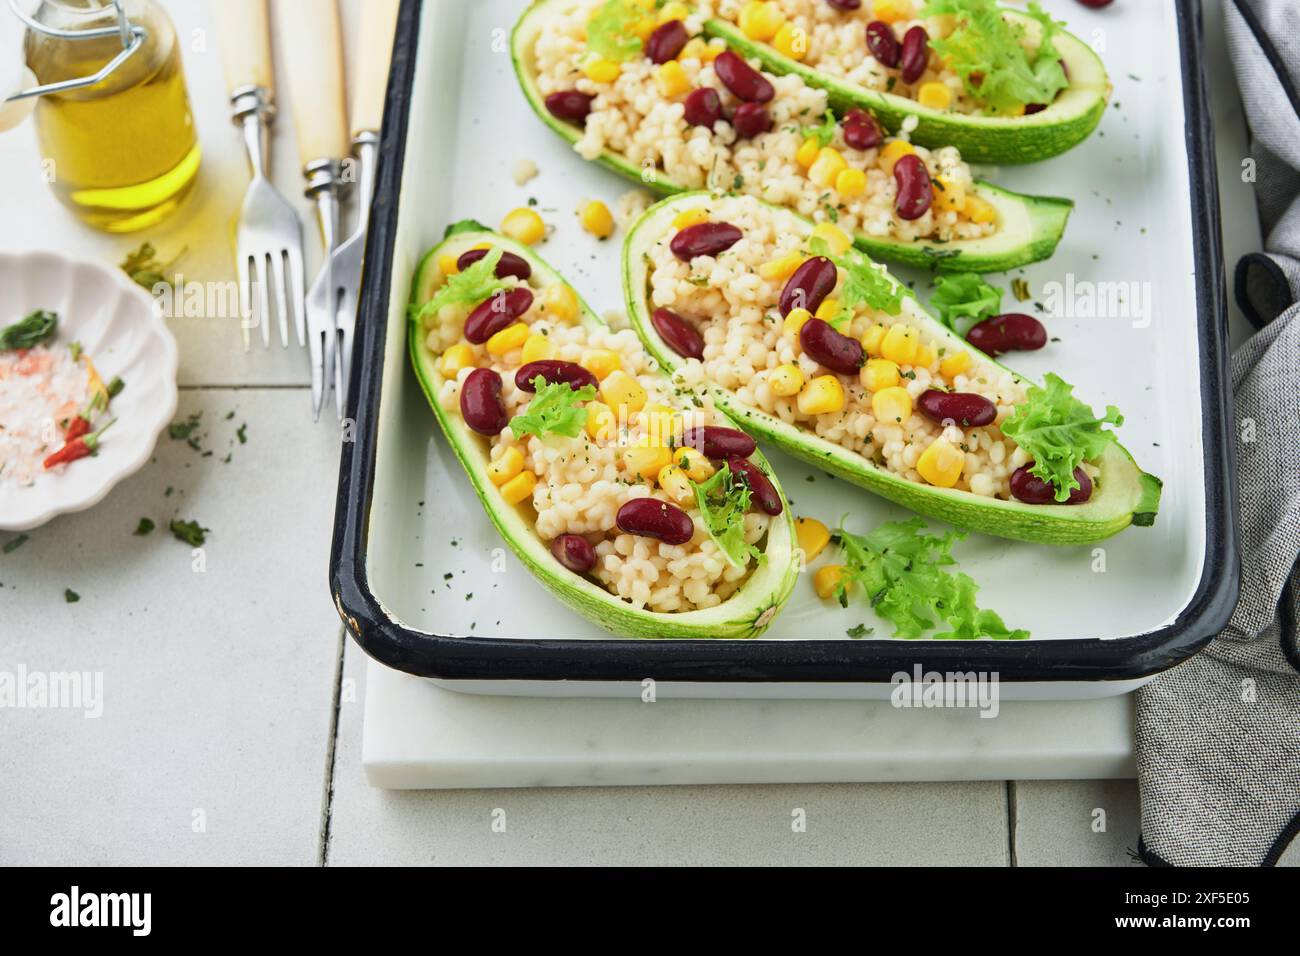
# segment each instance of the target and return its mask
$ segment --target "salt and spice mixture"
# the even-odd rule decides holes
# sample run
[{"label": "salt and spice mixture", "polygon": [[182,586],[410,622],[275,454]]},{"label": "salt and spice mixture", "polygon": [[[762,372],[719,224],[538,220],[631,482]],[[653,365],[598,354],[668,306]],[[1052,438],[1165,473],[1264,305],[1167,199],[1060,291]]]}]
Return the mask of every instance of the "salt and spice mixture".
[{"label": "salt and spice mixture", "polygon": [[[752,195],[814,219],[836,222],[846,232],[899,241],[925,240],[942,242],[983,238],[998,231],[997,211],[973,191],[972,173],[954,146],[930,150],[887,135],[866,110],[851,110],[839,119],[828,113],[828,96],[796,75],[774,76],[727,48],[723,40],[702,37],[702,13],[679,2],[657,6],[651,0],[580,0],[540,32],[534,50],[538,88],[551,115],[583,127],[575,151],[590,161],[609,150],[683,188],[713,188]],[[630,32],[641,36],[633,44],[625,42]]]},{"label": "salt and spice mixture", "polygon": [[[584,326],[578,296],[565,284],[530,284],[532,269],[522,257],[492,249],[489,243],[439,259],[440,282],[418,315],[443,380],[437,394],[440,405],[484,438],[490,460],[489,477],[506,504],[531,511],[535,530],[564,568],[590,577],[640,610],[677,612],[718,606],[739,588],[755,566],[772,516],[781,512],[780,496],[748,457],[755,451],[752,439],[722,424],[710,399],[681,394],[653,364],[633,331]],[[702,513],[697,490],[701,485],[716,493],[708,515]],[[749,484],[744,489],[734,476],[744,471]]]},{"label": "salt and spice mixture", "polygon": [[[704,395],[711,384],[734,392],[740,400],[850,450],[909,481],[996,498],[1045,503],[1042,487],[1027,490],[1029,457],[999,427],[1027,395],[1026,387],[1004,368],[962,348],[947,348],[902,306],[907,290],[882,282],[876,266],[852,249],[848,235],[831,224],[818,225],[810,238],[793,232],[777,211],[745,197],[720,197],[680,213],[672,228],[649,252],[649,301],[655,329],[671,348],[689,359],[674,374],[675,383]],[[1070,501],[1086,501],[1099,469],[1084,463],[1081,485]],[[684,327],[700,337],[703,346],[696,352],[678,345]]]}]

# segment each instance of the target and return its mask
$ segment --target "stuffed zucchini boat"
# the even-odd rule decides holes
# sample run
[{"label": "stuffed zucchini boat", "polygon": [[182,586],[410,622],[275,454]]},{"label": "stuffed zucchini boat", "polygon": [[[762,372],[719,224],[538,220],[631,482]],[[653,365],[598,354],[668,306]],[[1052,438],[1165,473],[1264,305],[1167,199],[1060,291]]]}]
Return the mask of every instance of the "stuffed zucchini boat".
[{"label": "stuffed zucchini boat", "polygon": [[561,277],[526,247],[471,222],[451,227],[445,240],[424,257],[414,282],[408,335],[412,363],[435,415],[495,526],[525,565],[564,603],[617,635],[650,638],[749,638],[761,633],[786,601],[796,581],[793,521],[777,480],[751,440],[706,400],[678,395],[630,330],[614,331],[604,325]]},{"label": "stuffed zucchini boat", "polygon": [[991,359],[927,313],[907,288],[853,247],[844,232],[748,197],[716,196],[701,192],[670,198],[649,209],[629,232],[624,249],[624,283],[629,316],[642,339],[683,390],[714,394],[719,405],[750,432],[821,468],[923,514],[996,536],[1051,543],[1083,543],[1109,537],[1131,524],[1151,525],[1158,507],[1160,480],[1144,473],[1104,426],[1123,423],[1113,407],[1099,418],[1055,375],[1041,389]]},{"label": "stuffed zucchini boat", "polygon": [[678,2],[656,7],[653,0],[537,0],[513,29],[512,54],[519,81],[536,114],[579,153],[663,195],[704,188],[757,196],[819,221],[832,221],[851,234],[863,250],[881,259],[946,271],[999,272],[1050,257],[1061,238],[1073,205],[1071,200],[1020,195],[974,179],[959,150],[950,146],[931,149],[888,135],[866,110],[852,110],[837,118],[829,107],[828,95],[799,76],[762,73],[720,39],[705,40],[702,19]]},{"label": "stuffed zucchini boat", "polygon": [[1092,49],[1031,2],[1029,11],[998,7],[993,0],[868,0],[855,3],[824,0],[703,0],[695,5],[708,34],[720,37],[746,57],[756,57],[771,73],[799,75],[809,85],[826,90],[835,109],[867,108],[891,131],[909,124],[911,141],[926,146],[956,146],[968,162],[1027,163],[1054,157],[1078,145],[1094,131],[1105,111],[1111,89],[1104,66]]}]

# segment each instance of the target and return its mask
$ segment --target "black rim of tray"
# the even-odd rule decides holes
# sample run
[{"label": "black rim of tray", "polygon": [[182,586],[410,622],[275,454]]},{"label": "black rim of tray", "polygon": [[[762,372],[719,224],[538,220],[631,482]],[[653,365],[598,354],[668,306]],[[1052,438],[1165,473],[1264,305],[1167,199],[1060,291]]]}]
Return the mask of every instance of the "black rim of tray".
[{"label": "black rim of tray", "polygon": [[380,166],[372,212],[353,366],[355,380],[348,408],[356,440],[343,443],[330,567],[331,590],[341,617],[363,650],[383,664],[414,675],[455,680],[530,680],[736,682],[888,682],[895,673],[918,664],[928,669],[995,672],[1009,681],[1111,681],[1141,678],[1168,668],[1197,652],[1223,627],[1236,604],[1239,574],[1235,479],[1232,468],[1225,284],[1219,228],[1219,203],[1207,85],[1201,58],[1202,25],[1199,4],[1176,4],[1187,125],[1202,385],[1206,499],[1206,559],[1195,594],[1172,624],[1131,638],[965,642],[869,640],[745,641],[600,639],[556,640],[442,636],[414,630],[391,618],[371,591],[367,580],[366,548],[374,479],[391,276],[422,0],[402,0],[385,109]]}]

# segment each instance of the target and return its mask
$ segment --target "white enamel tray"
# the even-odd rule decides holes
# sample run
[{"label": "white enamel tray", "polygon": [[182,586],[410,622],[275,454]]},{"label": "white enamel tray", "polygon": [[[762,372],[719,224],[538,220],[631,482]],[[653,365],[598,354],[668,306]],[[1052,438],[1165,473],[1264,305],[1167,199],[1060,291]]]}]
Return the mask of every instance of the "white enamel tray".
[{"label": "white enamel tray", "polygon": [[[1129,3],[1094,12],[1068,0],[1043,4],[1101,51],[1116,89],[1099,131],[1071,153],[1032,167],[981,168],[982,175],[1017,191],[1072,197],[1078,205],[1054,259],[991,280],[1005,287],[1021,276],[1044,307],[1059,303],[1059,315],[1043,314],[1052,342],[1039,353],[1012,355],[1007,362],[1033,379],[1056,370],[1093,406],[1118,405],[1126,417],[1120,436],[1144,469],[1165,479],[1158,522],[1088,547],[1033,546],[973,534],[955,549],[962,568],[981,585],[980,601],[1034,636],[1027,642],[902,642],[860,602],[846,610],[819,600],[806,580],[762,640],[739,642],[619,641],[555,602],[498,538],[436,425],[407,363],[405,310],[414,265],[451,222],[472,217],[494,227],[508,210],[534,201],[553,234],[536,250],[579,288],[598,311],[623,311],[618,275],[621,233],[601,243],[580,229],[574,212],[583,198],[600,198],[611,206],[634,185],[582,160],[533,116],[515,82],[506,40],[523,2],[405,0],[394,59],[380,184],[370,242],[353,406],[358,440],[344,449],[331,583],[342,614],[366,651],[386,664],[466,690],[500,693],[618,694],[636,692],[642,678],[656,678],[661,692],[697,696],[879,697],[900,669],[983,670],[1000,673],[1005,697],[1098,696],[1123,692],[1199,649],[1231,611],[1237,589],[1231,470],[1226,450],[1225,335],[1212,139],[1199,56],[1199,6],[1161,2]],[[903,510],[767,449],[798,513],[863,529],[907,515]],[[519,160],[535,161],[541,175],[522,187],[511,175]],[[845,632],[861,622],[876,629],[871,639],[850,639]],[[913,273],[924,300],[931,276]]]}]

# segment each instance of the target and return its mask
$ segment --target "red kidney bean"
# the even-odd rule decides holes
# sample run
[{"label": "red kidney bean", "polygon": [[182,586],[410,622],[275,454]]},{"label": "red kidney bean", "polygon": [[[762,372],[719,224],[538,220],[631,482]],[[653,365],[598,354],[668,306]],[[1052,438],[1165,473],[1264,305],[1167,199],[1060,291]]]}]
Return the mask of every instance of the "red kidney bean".
[{"label": "red kidney bean", "polygon": [[501,395],[503,384],[501,377],[496,371],[488,368],[476,368],[468,375],[461,387],[460,406],[463,419],[473,431],[488,436],[498,435],[508,424],[508,417]]},{"label": "red kidney bean", "polygon": [[654,64],[662,64],[675,59],[688,42],[689,34],[681,20],[673,19],[664,23],[651,33],[645,44],[645,54]]},{"label": "red kidney bean", "polygon": [[516,387],[527,392],[535,392],[533,381],[540,376],[547,384],[566,383],[574,390],[589,386],[596,387],[598,383],[595,375],[577,363],[558,360],[539,360],[523,365],[517,372],[515,378]]},{"label": "red kidney bean", "polygon": [[473,310],[467,318],[465,324],[465,338],[473,344],[481,344],[497,332],[509,325],[530,309],[533,302],[533,294],[527,287],[517,287],[506,291],[495,293]]},{"label": "red kidney bean", "polygon": [[933,187],[928,171],[920,157],[914,154],[903,155],[896,161],[893,171],[897,187],[895,206],[899,217],[905,220],[914,220],[920,218],[930,209],[933,199]]},{"label": "red kidney bean", "polygon": [[654,498],[647,497],[629,500],[617,512],[616,523],[620,530],[631,534],[659,539],[670,545],[681,545],[690,541],[694,533],[694,523],[686,512],[672,504]]},{"label": "red kidney bean", "polygon": [[1026,104],[1024,112],[1024,116],[1032,115],[1041,112],[1047,108],[1047,106],[1043,104]]},{"label": "red kidney bean", "polygon": [[741,56],[729,50],[719,55],[713,63],[716,74],[732,93],[742,100],[764,103],[774,98],[775,91],[771,83],[757,71],[752,68]]},{"label": "red kidney bean", "polygon": [[799,266],[787,282],[779,298],[779,310],[783,318],[796,308],[802,308],[813,313],[834,289],[838,281],[838,273],[835,264],[827,257],[818,256],[809,259]]},{"label": "red kidney bean", "polygon": [[828,5],[835,9],[843,11],[850,11],[859,9],[861,5],[861,0],[827,0]]},{"label": "red kidney bean", "polygon": [[[531,267],[528,262],[516,254],[503,250],[495,269],[495,275],[499,278],[513,276],[522,281],[527,281],[531,275]],[[486,256],[490,250],[486,249],[471,249],[460,256],[457,261],[458,270],[463,271]]]},{"label": "red kidney bean", "polygon": [[864,151],[878,146],[883,141],[883,134],[879,125],[869,113],[861,109],[851,109],[844,117],[842,124],[844,138],[847,146]]},{"label": "red kidney bean", "polygon": [[709,87],[703,87],[694,90],[687,96],[684,102],[684,117],[690,125],[711,128],[722,116],[722,106],[720,97],[716,90]]},{"label": "red kidney bean", "polygon": [[801,345],[805,353],[819,364],[834,372],[846,375],[856,375],[866,359],[861,342],[837,332],[829,323],[814,317],[803,324],[799,337]]},{"label": "red kidney bean", "polygon": [[1078,0],[1082,5],[1089,8],[1098,9],[1109,5],[1113,0]]},{"label": "red kidney bean", "polygon": [[1073,490],[1065,502],[1056,502],[1054,486],[1050,482],[1046,482],[1031,473],[1033,461],[1015,470],[1010,480],[1011,493],[1017,499],[1025,503],[1038,505],[1047,504],[1082,504],[1090,499],[1093,489],[1091,480],[1082,468],[1075,468],[1074,477],[1080,486]]},{"label": "red kidney bean", "polygon": [[756,449],[756,444],[753,438],[738,430],[720,426],[699,426],[684,430],[681,443],[683,447],[691,447],[701,452],[705,457],[715,460],[725,460],[733,458],[748,458]]},{"label": "red kidney bean", "polygon": [[889,68],[894,68],[899,65],[901,54],[901,48],[891,25],[882,21],[877,20],[869,23],[866,28],[866,42],[873,57],[882,65]]},{"label": "red kidney bean", "polygon": [[737,107],[730,120],[738,136],[745,139],[751,139],[769,131],[772,127],[772,121],[767,109],[762,103],[746,102]]},{"label": "red kidney bean", "polygon": [[704,340],[699,331],[685,319],[668,309],[660,307],[652,315],[652,325],[668,346],[676,353],[686,358],[703,359]]},{"label": "red kidney bean", "polygon": [[906,84],[914,83],[923,75],[929,63],[929,36],[924,27],[918,25],[913,27],[906,32],[903,39],[899,61],[902,69],[901,77]]},{"label": "red kidney bean", "polygon": [[966,338],[968,342],[987,354],[994,355],[1010,351],[1031,351],[1041,349],[1047,342],[1046,328],[1037,319],[1029,315],[1018,313],[1009,313],[983,320],[972,327],[967,333]]},{"label": "red kidney bean", "polygon": [[589,572],[596,566],[597,556],[593,547],[584,537],[574,534],[566,534],[556,537],[551,544],[551,552],[560,564],[569,570],[581,575]]},{"label": "red kidney bean", "polygon": [[729,223],[721,222],[705,222],[689,226],[679,231],[670,244],[670,249],[679,260],[689,262],[697,256],[716,256],[727,250],[742,238],[743,234],[739,228]]},{"label": "red kidney bean", "polygon": [[739,475],[747,484],[751,493],[751,500],[765,513],[773,516],[780,515],[783,510],[783,503],[774,486],[758,466],[744,458],[735,457],[727,460],[727,464],[733,473]]},{"label": "red kidney bean", "polygon": [[917,404],[918,408],[926,417],[939,424],[953,423],[965,427],[978,427],[990,424],[997,418],[997,408],[991,401],[983,396],[973,393],[946,392],[938,389],[929,389],[921,395]]},{"label": "red kidney bean", "polygon": [[581,124],[589,114],[594,96],[575,90],[568,90],[550,94],[545,99],[545,105],[549,112],[558,119],[569,122]]}]

